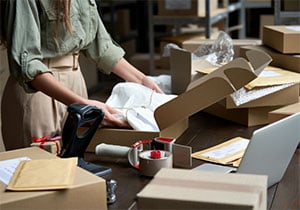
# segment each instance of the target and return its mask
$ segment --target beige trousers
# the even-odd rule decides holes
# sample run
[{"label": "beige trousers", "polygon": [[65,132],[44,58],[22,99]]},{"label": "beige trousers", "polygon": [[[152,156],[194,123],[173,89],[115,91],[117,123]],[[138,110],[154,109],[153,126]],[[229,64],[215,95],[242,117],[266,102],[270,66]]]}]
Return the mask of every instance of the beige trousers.
[{"label": "beige trousers", "polygon": [[[30,146],[32,136],[33,137],[41,137],[47,135],[61,135],[65,120],[67,116],[66,106],[41,92],[31,93],[26,93],[13,77],[9,77],[9,78],[4,91],[1,110],[2,114],[2,129],[3,139],[6,150],[21,148]],[[78,64],[78,56],[69,55],[59,59],[48,59],[44,62],[53,72],[54,77],[72,91],[86,98],[87,98],[87,90],[86,85]]]}]

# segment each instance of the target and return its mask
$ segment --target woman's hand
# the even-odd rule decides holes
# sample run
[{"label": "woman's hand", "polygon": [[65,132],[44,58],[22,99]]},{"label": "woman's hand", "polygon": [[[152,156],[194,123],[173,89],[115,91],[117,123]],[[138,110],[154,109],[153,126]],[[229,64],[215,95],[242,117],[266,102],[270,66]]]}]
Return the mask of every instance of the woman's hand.
[{"label": "woman's hand", "polygon": [[149,78],[145,76],[144,76],[142,80],[142,85],[143,85],[153,90],[158,93],[163,93],[161,94],[165,93],[158,87],[158,85]]},{"label": "woman's hand", "polygon": [[104,113],[104,118],[102,122],[101,123],[102,126],[107,127],[117,127],[126,128],[130,128],[130,126],[127,121],[120,117],[117,117],[123,114],[111,107],[106,104],[96,100],[87,100],[86,104],[95,106],[101,109]]},{"label": "woman's hand", "polygon": [[153,90],[158,93],[164,93],[158,86],[156,83],[149,78],[143,73],[137,69],[129,63],[123,57],[115,66],[112,71],[114,73],[125,80],[125,81],[138,83],[143,85]]},{"label": "woman's hand", "polygon": [[128,128],[130,127],[126,120],[119,117],[121,113],[106,104],[96,100],[92,100],[86,99],[78,95],[71,91],[61,84],[54,78],[52,74],[48,73],[44,73],[36,76],[30,83],[34,88],[41,91],[51,97],[63,103],[67,106],[73,103],[78,103],[96,106],[101,109],[105,113],[104,118],[100,125],[110,127],[119,127]]}]

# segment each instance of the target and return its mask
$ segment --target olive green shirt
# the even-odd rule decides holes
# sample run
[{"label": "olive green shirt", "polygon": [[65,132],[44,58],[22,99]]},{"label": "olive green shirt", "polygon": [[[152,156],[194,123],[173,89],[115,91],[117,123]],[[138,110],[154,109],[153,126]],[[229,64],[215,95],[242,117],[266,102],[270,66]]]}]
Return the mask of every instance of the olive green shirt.
[{"label": "olive green shirt", "polygon": [[124,51],[112,41],[111,37],[107,32],[99,16],[95,0],[71,0],[71,5],[70,16],[72,28],[71,32],[64,29],[64,24],[61,24],[57,34],[56,14],[54,5],[56,1],[52,0],[8,0],[7,5],[5,18],[8,55],[11,75],[14,76],[27,92],[36,92],[28,83],[38,74],[51,71],[42,61],[43,59],[57,57],[79,51],[89,58],[96,62],[98,68],[105,73],[109,74],[114,66],[124,55]]}]

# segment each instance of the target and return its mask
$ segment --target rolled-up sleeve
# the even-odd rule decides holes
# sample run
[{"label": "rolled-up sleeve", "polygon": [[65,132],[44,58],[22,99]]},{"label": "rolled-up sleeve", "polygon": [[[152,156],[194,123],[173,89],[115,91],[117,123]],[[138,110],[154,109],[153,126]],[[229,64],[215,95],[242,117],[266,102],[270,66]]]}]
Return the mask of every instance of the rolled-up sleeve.
[{"label": "rolled-up sleeve", "polygon": [[33,80],[36,75],[45,72],[50,72],[47,66],[43,64],[42,60],[40,27],[39,16],[36,0],[27,0],[23,1],[15,0],[11,0],[8,9],[10,10],[9,15],[8,24],[15,26],[8,30],[8,44],[12,47],[8,47],[9,53],[9,61],[11,74],[15,77],[21,86],[23,86],[26,92],[36,92],[29,84],[30,81]]},{"label": "rolled-up sleeve", "polygon": [[98,21],[96,34],[95,38],[88,47],[85,53],[85,54],[96,62],[98,68],[103,72],[107,74],[111,73],[111,72],[113,68],[119,60],[123,57],[125,53],[123,49],[113,41],[108,33],[105,28],[101,19],[98,16],[97,21]]}]

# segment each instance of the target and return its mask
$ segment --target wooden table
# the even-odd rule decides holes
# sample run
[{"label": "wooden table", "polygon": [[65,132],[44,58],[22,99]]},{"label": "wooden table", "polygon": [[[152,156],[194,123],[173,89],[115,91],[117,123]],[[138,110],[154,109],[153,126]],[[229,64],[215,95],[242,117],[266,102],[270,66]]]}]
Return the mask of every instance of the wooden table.
[{"label": "wooden table", "polygon": [[[202,112],[200,112],[190,117],[190,124],[188,130],[179,138],[175,141],[178,143],[191,146],[194,153],[195,152],[210,147],[223,142],[237,136],[248,138],[251,138],[253,131],[262,126],[248,127],[227,121]],[[87,153],[85,157],[86,160],[100,165],[111,167],[113,172],[109,175],[105,176],[106,179],[113,179],[118,182],[117,189],[117,201],[107,207],[110,209],[135,209],[134,204],[136,200],[136,194],[152,179],[140,175],[138,171],[129,166],[128,160],[113,158],[102,159],[91,153]],[[299,162],[300,152],[298,148],[281,182],[273,186],[268,189],[268,209],[299,209],[300,204],[299,185],[299,176],[300,172],[299,170],[300,160]],[[203,163],[201,160],[193,159],[193,168]]]}]

